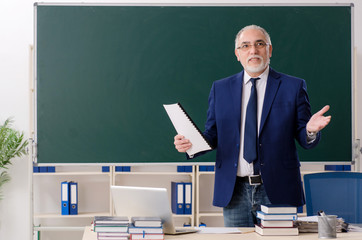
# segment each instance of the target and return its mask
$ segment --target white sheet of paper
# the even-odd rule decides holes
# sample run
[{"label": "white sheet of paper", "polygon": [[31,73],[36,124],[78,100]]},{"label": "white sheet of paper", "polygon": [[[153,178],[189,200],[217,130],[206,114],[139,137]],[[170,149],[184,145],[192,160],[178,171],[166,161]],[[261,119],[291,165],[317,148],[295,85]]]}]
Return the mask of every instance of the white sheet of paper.
[{"label": "white sheet of paper", "polygon": [[195,227],[196,230],[198,230],[197,234],[238,234],[242,233],[238,228],[220,227]]},{"label": "white sheet of paper", "polygon": [[311,222],[318,222],[318,216],[309,216],[305,217],[298,217],[298,221]]}]

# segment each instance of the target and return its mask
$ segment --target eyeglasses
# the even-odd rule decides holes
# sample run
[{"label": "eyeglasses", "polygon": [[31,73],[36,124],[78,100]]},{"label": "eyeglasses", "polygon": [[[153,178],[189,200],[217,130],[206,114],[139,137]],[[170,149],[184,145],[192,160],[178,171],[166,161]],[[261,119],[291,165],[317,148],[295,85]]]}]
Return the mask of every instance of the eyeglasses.
[{"label": "eyeglasses", "polygon": [[243,51],[247,51],[251,49],[252,45],[253,46],[257,49],[261,49],[265,48],[267,45],[271,45],[268,43],[266,43],[262,41],[257,42],[253,43],[255,44],[245,43],[240,46],[236,48],[239,49]]}]

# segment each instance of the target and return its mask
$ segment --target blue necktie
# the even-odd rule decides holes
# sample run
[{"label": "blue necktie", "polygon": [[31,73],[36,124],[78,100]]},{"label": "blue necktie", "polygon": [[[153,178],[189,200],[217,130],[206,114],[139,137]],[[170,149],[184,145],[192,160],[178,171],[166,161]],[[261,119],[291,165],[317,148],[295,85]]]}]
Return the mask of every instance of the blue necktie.
[{"label": "blue necktie", "polygon": [[249,101],[247,107],[245,124],[244,139],[244,155],[243,153],[244,158],[248,163],[252,163],[253,161],[257,159],[257,138],[258,134],[257,119],[257,97],[256,84],[255,86],[256,80],[261,79],[259,78],[251,78],[250,80],[252,83],[251,91]]}]

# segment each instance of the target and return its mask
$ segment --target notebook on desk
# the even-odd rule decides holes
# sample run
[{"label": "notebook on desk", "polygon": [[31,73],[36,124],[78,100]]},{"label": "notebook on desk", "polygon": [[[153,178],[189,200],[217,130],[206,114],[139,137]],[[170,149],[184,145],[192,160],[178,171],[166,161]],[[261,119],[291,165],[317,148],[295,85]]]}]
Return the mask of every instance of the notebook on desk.
[{"label": "notebook on desk", "polygon": [[131,217],[160,217],[163,222],[163,229],[165,234],[183,234],[188,233],[197,232],[197,230],[184,228],[180,229],[175,228],[172,216],[170,204],[166,188],[133,187],[129,186],[111,186],[111,191],[115,209],[116,215],[121,216],[128,216],[131,220]]}]

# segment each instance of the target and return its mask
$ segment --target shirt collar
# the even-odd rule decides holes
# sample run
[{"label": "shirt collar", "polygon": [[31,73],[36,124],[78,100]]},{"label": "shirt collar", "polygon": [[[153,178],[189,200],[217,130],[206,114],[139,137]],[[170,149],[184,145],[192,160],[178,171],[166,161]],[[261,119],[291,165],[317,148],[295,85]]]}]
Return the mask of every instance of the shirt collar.
[{"label": "shirt collar", "polygon": [[[258,81],[266,81],[268,77],[270,68],[269,67],[268,65],[267,67],[263,73],[258,76],[261,79]],[[243,78],[244,84],[247,84],[250,80],[250,78],[252,78],[244,69],[244,80]]]}]

